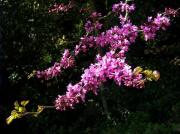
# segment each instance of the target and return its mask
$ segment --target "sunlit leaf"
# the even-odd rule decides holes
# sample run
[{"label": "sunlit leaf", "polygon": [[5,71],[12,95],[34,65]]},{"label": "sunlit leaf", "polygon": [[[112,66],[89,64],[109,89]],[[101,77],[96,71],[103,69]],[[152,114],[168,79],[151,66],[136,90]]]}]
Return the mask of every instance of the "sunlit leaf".
[{"label": "sunlit leaf", "polygon": [[11,110],[11,115],[6,119],[6,123],[9,125],[14,119],[20,118],[24,115],[20,113],[17,112],[19,111],[14,110],[12,112]]},{"label": "sunlit leaf", "polygon": [[14,104],[15,107],[14,107],[17,111],[19,108],[19,106],[18,101],[15,101]]},{"label": "sunlit leaf", "polygon": [[26,106],[29,102],[29,100],[25,100],[27,101],[21,101],[21,105],[24,106]]},{"label": "sunlit leaf", "polygon": [[150,77],[152,74],[152,70],[144,70],[143,73],[144,73],[146,77]]},{"label": "sunlit leaf", "polygon": [[144,70],[139,66],[135,68],[134,67],[133,74],[136,75],[142,72]]},{"label": "sunlit leaf", "polygon": [[19,107],[18,112],[23,113],[26,111],[25,107]]},{"label": "sunlit leaf", "polygon": [[38,106],[37,112],[40,113],[44,110],[44,107],[39,105]]},{"label": "sunlit leaf", "polygon": [[11,112],[11,116],[15,117],[14,118],[14,119],[22,117],[21,116],[21,114],[18,114],[16,110],[14,110]]},{"label": "sunlit leaf", "polygon": [[8,125],[15,119],[14,116],[10,115],[6,120],[6,122]]},{"label": "sunlit leaf", "polygon": [[149,81],[152,81],[152,78],[149,77],[145,78]]},{"label": "sunlit leaf", "polygon": [[39,105],[38,106],[37,113],[34,114],[35,118],[36,117],[44,110],[44,107]]}]

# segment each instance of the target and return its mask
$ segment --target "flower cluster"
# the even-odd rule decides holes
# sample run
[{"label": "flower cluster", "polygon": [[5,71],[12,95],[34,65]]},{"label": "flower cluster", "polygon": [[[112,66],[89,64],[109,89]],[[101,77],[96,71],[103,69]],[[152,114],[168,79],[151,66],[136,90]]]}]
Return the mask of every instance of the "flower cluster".
[{"label": "flower cluster", "polygon": [[67,91],[65,95],[59,95],[55,101],[55,106],[57,110],[65,110],[69,108],[73,108],[75,104],[86,101],[85,100],[85,95],[90,91],[97,95],[98,89],[103,83],[107,81],[107,79],[113,79],[119,86],[123,84],[127,86],[132,86],[134,87],[141,88],[145,85],[142,81],[142,75],[140,74],[134,75],[132,70],[130,66],[126,64],[124,58],[122,58],[118,57],[116,53],[113,51],[109,51],[111,52],[106,53],[106,55],[102,57],[98,55],[97,62],[98,63],[92,64],[90,65],[88,69],[85,69],[84,73],[81,77],[81,81],[75,84],[76,85],[69,84],[67,87]]},{"label": "flower cluster", "polygon": [[73,4],[71,0],[67,5],[66,5],[62,3],[58,4],[54,4],[49,10],[49,13],[53,13],[66,12],[73,7]]},{"label": "flower cluster", "polygon": [[94,47],[95,46],[95,42],[94,38],[96,37],[93,36],[84,36],[83,38],[82,36],[78,45],[77,44],[74,51],[75,55],[78,55],[80,51],[81,53],[81,51],[85,53],[85,51],[86,53],[88,49]]},{"label": "flower cluster", "polygon": [[[93,35],[93,31],[101,29],[102,25],[99,21],[102,14],[95,12],[93,12],[88,19],[85,25],[86,34],[80,38],[80,42],[75,48],[73,52],[75,57],[81,52],[86,53],[91,48],[103,48],[105,47],[109,49],[103,56],[98,54],[96,58],[97,62],[91,65],[86,69],[84,71],[79,82],[73,85],[72,84],[68,84],[66,93],[57,97],[55,101],[55,106],[57,110],[64,110],[73,108],[75,104],[85,101],[85,97],[88,92],[91,91],[96,95],[100,86],[109,79],[113,80],[120,86],[122,85],[140,88],[144,87],[144,84],[147,79],[152,80],[158,80],[160,76],[158,72],[146,71],[148,70],[142,71],[142,68],[137,68],[133,71],[129,65],[125,62],[126,56],[126,52],[128,52],[130,44],[133,44],[138,36],[138,32],[143,32],[144,37],[145,41],[154,39],[158,30],[165,30],[170,24],[170,20],[169,16],[174,16],[176,10],[170,9],[166,9],[166,13],[159,14],[154,18],[148,16],[148,22],[140,26],[133,25],[127,15],[135,9],[136,6],[127,4],[127,1],[124,3],[120,1],[120,2],[112,6],[112,11],[119,15],[120,20],[120,24],[109,29],[95,36]],[[59,63],[55,63],[54,66],[44,71],[37,71],[36,74],[38,78],[42,78],[49,79],[60,74],[62,69],[65,69],[72,66],[74,63],[74,59],[67,49],[65,51],[61,60]],[[60,9],[56,11],[61,11]]]},{"label": "flower cluster", "polygon": [[135,10],[135,8],[134,4],[130,5],[121,1],[118,3],[113,5],[112,7],[112,11],[118,14],[120,14],[124,12],[131,12]]},{"label": "flower cluster", "polygon": [[63,54],[63,56],[60,62],[60,66],[61,65],[63,69],[65,69],[74,65],[74,59],[70,53],[68,49],[66,49]]},{"label": "flower cluster", "polygon": [[[76,56],[81,52],[87,52],[88,50],[89,49],[93,47],[97,48],[102,47],[108,47],[110,51],[111,50],[118,50],[121,56],[125,56],[125,52],[127,52],[130,44],[134,43],[139,31],[142,31],[144,35],[145,41],[149,40],[154,39],[157,31],[161,29],[165,30],[170,24],[170,20],[167,16],[167,14],[170,15],[174,14],[176,10],[170,9],[166,9],[166,12],[163,14],[158,14],[156,18],[148,17],[148,22],[143,25],[139,27],[134,25],[128,20],[124,21],[120,26],[115,26],[111,28],[105,32],[103,32],[96,36],[90,35],[87,34],[82,37],[81,38],[79,44],[75,47],[74,51],[74,55]],[[49,68],[44,71],[37,71],[36,76],[39,78],[44,78],[48,80],[49,79],[56,76],[61,73],[62,68],[65,69],[73,65],[74,60],[72,56],[68,58],[64,58],[64,57],[68,57],[70,51],[66,51],[62,59],[59,63],[55,63],[54,66],[53,66]],[[99,22],[99,17],[101,17],[101,13],[94,12],[90,15],[89,19],[85,25],[85,29],[87,33],[91,32],[96,29],[100,29],[102,25]],[[124,12],[130,12],[134,10],[134,5],[129,5],[126,3],[121,2],[113,5],[112,11],[117,13]],[[71,1],[70,3],[67,5],[71,5]]]},{"label": "flower cluster", "polygon": [[97,47],[108,47],[113,50],[118,49],[125,50],[123,51],[127,52],[130,44],[135,42],[135,40],[138,34],[138,27],[134,25],[131,24],[133,23],[127,23],[122,26],[123,27],[118,26],[114,26],[114,27],[110,29],[105,32],[103,32],[99,35],[97,37],[91,36],[86,36],[82,37],[80,42],[79,45],[76,45],[75,52],[76,56],[80,51],[84,52],[87,52],[88,48]]},{"label": "flower cluster", "polygon": [[90,18],[90,20],[87,21],[85,25],[85,29],[87,33],[90,33],[96,30],[100,30],[102,28],[102,24],[99,22],[98,18],[101,17],[101,14],[96,12],[93,12],[90,16],[89,20]]},{"label": "flower cluster", "polygon": [[36,76],[39,78],[43,78],[47,80],[54,77],[58,76],[62,71],[62,69],[65,69],[69,67],[73,66],[74,62],[74,59],[70,54],[69,50],[66,49],[63,54],[63,56],[59,63],[56,62],[52,67],[50,67],[47,69],[43,71],[38,71],[36,72]]},{"label": "flower cluster", "polygon": [[116,50],[114,49],[119,49],[127,51],[128,50],[128,46],[132,43],[136,41],[135,40],[138,34],[137,33],[138,29],[137,26],[131,24],[131,23],[127,23],[125,24],[121,27],[117,26],[115,26],[109,30],[107,30],[105,34],[103,33],[98,37],[96,37],[96,44],[98,44],[102,46],[102,47],[108,45],[110,46],[110,49]]},{"label": "flower cluster", "polygon": [[100,21],[97,21],[93,23],[91,21],[87,21],[85,25],[85,29],[87,33],[90,33],[95,30],[100,30],[102,28],[102,24],[100,23],[98,22]]},{"label": "flower cluster", "polygon": [[[129,3],[128,5],[126,1],[125,3],[121,1],[118,3],[113,5],[112,7],[112,11],[118,15],[119,15],[120,23],[123,24],[127,22],[128,20],[129,22],[128,17],[128,13],[129,13],[135,10],[135,8],[134,4],[129,5]],[[124,12],[125,15],[123,15]]]},{"label": "flower cluster", "polygon": [[170,24],[170,19],[166,16],[162,14],[157,14],[157,17],[153,19],[152,17],[148,17],[148,23],[144,25],[141,26],[141,28],[143,31],[144,37],[146,41],[149,40],[151,40],[155,38],[156,34],[157,31],[161,29],[166,30],[166,29]]},{"label": "flower cluster", "polygon": [[176,17],[178,14],[178,10],[180,9],[175,10],[171,8],[165,8],[165,13],[166,15]]}]

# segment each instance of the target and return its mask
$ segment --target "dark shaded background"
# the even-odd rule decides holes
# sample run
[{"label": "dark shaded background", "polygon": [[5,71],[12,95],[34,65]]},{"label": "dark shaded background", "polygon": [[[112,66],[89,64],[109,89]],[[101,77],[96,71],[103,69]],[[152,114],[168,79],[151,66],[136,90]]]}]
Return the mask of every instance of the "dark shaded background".
[{"label": "dark shaded background", "polygon": [[[26,76],[35,69],[44,69],[52,64],[59,59],[60,55],[64,48],[72,49],[77,44],[61,44],[60,39],[64,34],[69,41],[80,39],[83,33],[83,23],[87,15],[79,14],[76,9],[64,14],[50,14],[46,11],[54,2],[50,0],[5,0],[0,2],[0,132],[6,134],[10,133],[29,134],[64,134],[68,133],[89,134],[146,134],[180,134],[180,92],[179,88],[180,64],[180,37],[180,17],[173,19],[172,25],[165,31],[161,31],[154,42],[148,42],[138,39],[137,43],[133,46],[128,54],[128,61],[134,67],[139,65],[145,68],[160,70],[161,78],[158,82],[147,83],[145,89],[140,90],[117,86],[111,81],[104,86],[108,89],[104,91],[103,95],[106,99],[111,119],[107,119],[105,114],[100,95],[96,97],[90,93],[87,97],[87,103],[79,105],[73,110],[62,112],[52,110],[48,110],[41,114],[38,118],[28,117],[16,120],[8,126],[5,124],[5,120],[10,114],[15,100],[19,101],[29,99],[31,103],[27,106],[29,110],[36,110],[36,105],[51,105],[58,94],[63,94],[68,83],[70,82],[74,83],[78,81],[82,72],[81,67],[87,67],[93,60],[94,53],[93,49],[88,55],[82,55],[77,61],[78,65],[73,69],[65,70],[62,76],[48,81],[41,81],[34,78],[28,80]],[[163,11],[165,7],[171,7],[176,8],[180,7],[180,0],[135,0],[137,9],[132,16],[134,23],[138,24],[142,24],[149,15],[154,15],[159,11]],[[116,0],[100,0],[94,1],[89,0],[90,8],[106,14]],[[105,22],[105,29],[118,22],[111,15]],[[77,5],[86,7],[86,1],[78,0]]]}]

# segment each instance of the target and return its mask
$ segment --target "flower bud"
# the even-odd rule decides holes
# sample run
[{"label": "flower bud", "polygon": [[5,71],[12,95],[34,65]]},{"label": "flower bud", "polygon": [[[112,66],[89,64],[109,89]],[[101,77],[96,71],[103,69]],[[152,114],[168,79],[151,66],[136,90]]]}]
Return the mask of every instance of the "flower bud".
[{"label": "flower bud", "polygon": [[154,70],[152,74],[153,76],[153,80],[158,81],[160,77],[160,73],[156,70]]}]

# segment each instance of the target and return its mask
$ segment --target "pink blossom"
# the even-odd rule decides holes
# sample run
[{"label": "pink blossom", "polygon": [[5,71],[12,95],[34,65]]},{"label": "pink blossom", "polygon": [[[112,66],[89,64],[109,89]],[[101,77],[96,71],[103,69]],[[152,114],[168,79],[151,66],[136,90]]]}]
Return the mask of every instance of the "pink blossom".
[{"label": "pink blossom", "polygon": [[53,13],[66,12],[74,6],[71,0],[69,3],[70,4],[65,5],[64,3],[56,4],[55,4],[50,8],[49,9],[49,13]]},{"label": "pink blossom", "polygon": [[95,19],[96,20],[103,15],[100,14],[102,13],[93,12],[90,16],[91,19]]},{"label": "pink blossom", "polygon": [[65,69],[74,65],[74,59],[70,54],[69,50],[67,49],[66,49],[63,54],[63,56],[60,62],[60,65],[63,66],[61,67]]},{"label": "pink blossom", "polygon": [[148,23],[144,25],[140,26],[140,27],[143,31],[144,37],[146,41],[149,40],[153,40],[155,38],[156,34],[157,31],[161,29],[166,30],[166,29],[170,24],[170,19],[164,15],[162,14],[157,14],[157,17],[153,19],[151,18],[153,17],[148,17]]},{"label": "pink blossom", "polygon": [[178,14],[178,10],[180,9],[176,10],[171,8],[165,8],[165,15],[176,17]]},{"label": "pink blossom", "polygon": [[99,21],[94,22],[92,23],[91,21],[87,21],[85,25],[85,29],[87,33],[90,33],[96,30],[100,30],[102,28],[102,24],[100,23],[99,22]]},{"label": "pink blossom", "polygon": [[85,28],[86,32],[90,32],[89,33],[93,31],[94,29],[94,27],[91,21],[87,21],[85,25]]},{"label": "pink blossom", "polygon": [[85,97],[88,92],[91,91],[96,95],[97,95],[100,86],[109,79],[113,79],[119,86],[124,83],[124,85],[129,86],[140,88],[142,88],[143,84],[141,83],[142,77],[142,75],[138,74],[139,75],[134,75],[130,66],[126,64],[124,59],[119,58],[115,52],[111,51],[105,54],[105,56],[101,57],[97,55],[98,62],[94,64],[91,64],[88,69],[85,69],[83,74],[82,74],[80,82],[75,84],[76,85],[69,84],[67,87],[67,91],[65,95],[60,95],[56,98],[55,102],[55,106],[57,110],[61,110],[61,111],[74,108],[74,105],[85,101]]},{"label": "pink blossom", "polygon": [[135,8],[134,4],[130,5],[121,1],[118,3],[113,5],[112,7],[112,11],[118,14],[120,14],[124,12],[131,12],[135,10]]},{"label": "pink blossom", "polygon": [[85,29],[87,33],[90,33],[94,31],[100,30],[102,28],[102,24],[99,22],[98,18],[101,17],[101,13],[94,12],[90,15],[89,19],[85,24]]},{"label": "pink blossom", "polygon": [[70,55],[69,50],[66,49],[63,54],[63,56],[59,63],[57,62],[51,67],[43,71],[37,71],[36,74],[37,78],[43,78],[47,80],[57,76],[61,73],[62,69],[65,69],[74,65],[74,58]]}]

